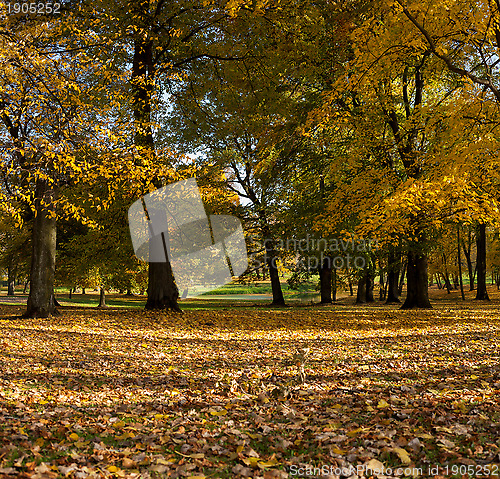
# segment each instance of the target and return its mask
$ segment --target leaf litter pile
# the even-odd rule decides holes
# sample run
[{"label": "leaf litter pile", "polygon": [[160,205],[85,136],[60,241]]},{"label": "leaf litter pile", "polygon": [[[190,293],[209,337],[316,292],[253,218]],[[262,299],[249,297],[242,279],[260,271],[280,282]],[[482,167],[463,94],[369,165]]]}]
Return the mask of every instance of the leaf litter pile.
[{"label": "leaf litter pile", "polygon": [[175,314],[122,310],[64,309],[59,317],[47,319],[18,319],[19,307],[0,307],[1,344],[0,437],[0,478],[108,477],[233,478],[349,477],[500,477],[500,320],[495,309],[443,309],[405,312],[386,308],[313,307],[270,309],[201,310]]}]

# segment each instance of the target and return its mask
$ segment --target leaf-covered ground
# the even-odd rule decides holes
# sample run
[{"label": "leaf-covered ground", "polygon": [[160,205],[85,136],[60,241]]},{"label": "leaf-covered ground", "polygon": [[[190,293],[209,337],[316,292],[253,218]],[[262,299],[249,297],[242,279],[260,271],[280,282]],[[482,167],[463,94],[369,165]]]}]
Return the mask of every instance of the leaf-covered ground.
[{"label": "leaf-covered ground", "polygon": [[432,311],[402,312],[397,309],[342,306],[253,309],[241,306],[230,309],[188,311],[182,315],[149,313],[139,310],[64,309],[58,318],[30,320],[17,318],[22,306],[0,306],[1,349],[0,424],[0,477],[42,478],[63,477],[228,477],[280,478],[291,477],[406,477],[500,477],[500,314],[496,307],[462,309],[440,305]]}]

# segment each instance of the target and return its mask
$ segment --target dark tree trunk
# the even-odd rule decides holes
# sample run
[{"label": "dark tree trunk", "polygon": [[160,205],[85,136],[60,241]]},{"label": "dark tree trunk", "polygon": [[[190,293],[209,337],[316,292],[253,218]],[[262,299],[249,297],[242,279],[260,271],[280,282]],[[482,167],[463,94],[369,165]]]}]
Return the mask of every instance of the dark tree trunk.
[{"label": "dark tree trunk", "polygon": [[403,289],[405,278],[405,277],[407,270],[407,259],[406,259],[402,266],[401,271],[401,275],[399,279],[398,289],[398,293],[400,297],[401,296]]},{"label": "dark tree trunk", "polygon": [[460,235],[460,224],[457,224],[457,260],[458,268],[459,282],[462,300],[466,301],[465,300],[465,297],[463,284],[462,269],[461,256]]},{"label": "dark tree trunk", "polygon": [[374,302],[374,283],[375,285],[373,274],[372,275],[370,271],[367,271],[366,274],[366,297],[365,295],[366,302]]},{"label": "dark tree trunk", "polygon": [[332,271],[331,258],[327,257],[322,257],[322,263],[319,268],[320,282],[321,304],[327,304],[332,303]]},{"label": "dark tree trunk", "polygon": [[347,276],[348,284],[350,295],[351,296],[353,296],[354,295],[353,286],[351,275],[348,269],[347,272]]},{"label": "dark tree trunk", "polygon": [[8,269],[8,288],[7,295],[10,296],[14,296],[15,294],[16,271],[16,269],[13,265],[9,264]]},{"label": "dark tree trunk", "polygon": [[[275,305],[281,306],[285,305],[284,297],[282,291],[279,277],[279,273],[277,265],[277,255],[274,244],[272,240],[268,239],[265,244],[266,250],[266,263],[268,268],[272,291],[273,299],[272,304]],[[267,229],[265,232],[270,233]],[[269,238],[269,235],[266,237]]]},{"label": "dark tree trunk", "polygon": [[334,266],[332,269],[332,301],[337,301],[337,270]]},{"label": "dark tree trunk", "polygon": [[132,292],[131,288],[127,288],[126,295],[127,296],[134,296],[134,294]]},{"label": "dark tree trunk", "polygon": [[400,268],[400,255],[398,255],[398,259],[396,259],[396,255],[393,246],[389,246],[388,261],[388,274],[386,290],[387,290],[387,297],[386,304],[396,303],[400,303],[399,294],[398,284]]},{"label": "dark tree trunk", "polygon": [[100,298],[98,307],[101,308],[105,308],[106,306],[105,291],[103,287],[100,287]]},{"label": "dark tree trunk", "polygon": [[469,228],[468,239],[468,243],[466,247],[465,241],[462,241],[462,248],[466,259],[469,281],[469,291],[474,291],[475,276],[475,272],[473,266],[471,255],[472,239],[472,234]]},{"label": "dark tree trunk", "polygon": [[73,288],[70,288],[69,291],[69,299],[72,299],[72,296]]},{"label": "dark tree trunk", "polygon": [[442,273],[444,282],[447,290],[447,293],[450,294],[452,288],[451,285],[449,278],[449,274],[447,266],[447,260],[445,255],[444,253],[442,254],[444,269],[444,273]]},{"label": "dark tree trunk", "polygon": [[365,274],[363,274],[359,279],[358,283],[356,299],[356,304],[359,304],[366,303],[367,291],[367,278]]},{"label": "dark tree trunk", "polygon": [[54,285],[56,250],[56,221],[54,207],[55,192],[44,180],[38,180],[35,189],[35,203],[36,215],[34,219],[32,233],[32,254],[30,276],[30,289],[25,317],[47,317],[56,313],[54,298]]},{"label": "dark tree trunk", "polygon": [[24,294],[26,293],[28,286],[30,282],[28,279],[24,284],[23,293]]},{"label": "dark tree trunk", "polygon": [[477,287],[476,300],[485,300],[489,301],[489,297],[487,292],[486,275],[487,271],[486,264],[486,224],[482,223],[478,225],[476,233],[477,257],[476,263],[477,271]]},{"label": "dark tree trunk", "polygon": [[379,292],[379,299],[380,301],[384,301],[386,297],[387,285],[384,278],[384,273],[382,269],[380,269],[379,276],[380,280],[379,281],[379,287],[380,285]]},{"label": "dark tree trunk", "polygon": [[[153,62],[153,43],[142,36],[135,37],[131,82],[133,94],[133,108],[135,124],[135,131],[134,142],[139,151],[145,151],[147,155],[151,157],[155,155],[155,146],[151,123],[151,99],[154,86],[155,69]],[[149,263],[147,298],[146,309],[169,309],[180,312],[178,304],[179,292],[174,280],[172,269],[167,255],[167,262]],[[136,13],[140,18],[148,14],[144,9],[146,3],[140,0],[135,3]],[[162,186],[157,179],[152,179],[156,187]],[[163,242],[165,247],[165,239],[162,233]]]},{"label": "dark tree trunk", "polygon": [[82,293],[80,294],[85,295],[86,294],[86,290],[85,287],[82,287]]},{"label": "dark tree trunk", "polygon": [[427,256],[421,249],[416,250],[410,249],[407,256],[407,295],[401,309],[406,309],[423,308],[427,309],[432,308],[428,295],[428,279]]},{"label": "dark tree trunk", "polygon": [[179,292],[174,280],[170,262],[164,263],[149,263],[149,279],[147,293],[147,300],[145,308],[149,310],[154,309],[165,309],[180,312],[181,310],[178,305]]},{"label": "dark tree trunk", "polygon": [[447,290],[447,293],[450,294],[451,292],[451,285],[449,279],[449,277],[447,271],[444,272],[446,273],[441,273],[441,275],[443,279],[444,284]]}]

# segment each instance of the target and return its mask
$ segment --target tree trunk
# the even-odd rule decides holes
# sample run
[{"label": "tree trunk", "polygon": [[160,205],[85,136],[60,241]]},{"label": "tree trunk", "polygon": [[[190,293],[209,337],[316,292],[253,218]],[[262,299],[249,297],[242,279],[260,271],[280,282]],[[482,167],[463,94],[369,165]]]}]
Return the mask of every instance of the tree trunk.
[{"label": "tree trunk", "polygon": [[458,268],[459,282],[462,300],[466,301],[465,300],[465,297],[463,283],[462,271],[461,256],[460,235],[460,224],[457,224],[457,260]]},{"label": "tree trunk", "polygon": [[477,256],[476,264],[477,270],[477,287],[476,300],[485,300],[489,301],[489,297],[487,292],[486,277],[487,270],[486,265],[486,224],[482,223],[478,225],[476,234]]},{"label": "tree trunk", "polygon": [[100,308],[104,308],[107,307],[105,297],[105,291],[103,287],[101,285],[100,290],[100,298],[98,307]]},{"label": "tree trunk", "polygon": [[379,299],[380,301],[384,301],[386,297],[386,292],[387,284],[384,279],[384,273],[382,269],[383,268],[380,268],[379,277],[380,278],[379,283]]},{"label": "tree trunk", "polygon": [[[272,291],[273,299],[272,304],[275,305],[281,306],[285,305],[284,297],[282,291],[279,277],[279,273],[277,265],[277,256],[273,240],[268,239],[265,246],[266,248],[266,263],[268,268]],[[268,229],[265,233],[271,233]],[[269,235],[266,237],[269,238]]]},{"label": "tree trunk", "polygon": [[165,309],[180,312],[182,312],[178,305],[179,292],[174,280],[170,262],[149,262],[147,298],[145,309],[149,310],[156,309]]},{"label": "tree trunk", "polygon": [[370,271],[367,271],[366,274],[366,297],[365,295],[366,302],[374,302],[374,278]]},{"label": "tree trunk", "polygon": [[441,273],[443,277],[444,283],[446,287],[448,295],[449,294],[450,294],[452,288],[450,283],[449,274],[447,266],[447,259],[445,254],[443,252],[442,256],[444,268],[444,273]]},{"label": "tree trunk", "polygon": [[322,263],[319,268],[320,282],[321,304],[328,304],[332,303],[332,274],[331,257],[322,257]]},{"label": "tree trunk", "polygon": [[[141,35],[136,37],[134,43],[134,51],[131,80],[133,95],[133,107],[135,126],[134,142],[139,151],[144,151],[148,157],[155,157],[155,146],[151,123],[151,98],[154,85],[155,70],[153,60],[152,42]],[[147,296],[146,309],[169,309],[180,312],[178,304],[179,292],[174,280],[172,269],[167,254],[167,262],[149,263]],[[139,17],[145,16],[149,12],[143,11],[144,2],[138,1],[135,6]],[[152,179],[155,186],[160,187],[158,180]],[[165,237],[162,233],[162,239],[166,253]]]},{"label": "tree trunk", "polygon": [[8,288],[7,295],[10,296],[14,296],[15,294],[16,271],[16,269],[12,264],[8,264]]},{"label": "tree trunk", "polygon": [[30,276],[30,289],[25,317],[47,317],[56,313],[54,298],[54,285],[56,250],[56,220],[54,208],[54,190],[43,180],[38,180],[35,189],[35,205],[36,215],[34,219],[32,233],[32,254]]},{"label": "tree trunk", "polygon": [[405,277],[407,269],[407,259],[406,259],[402,266],[401,271],[401,275],[399,279],[398,290],[398,295],[401,296],[403,289]]},{"label": "tree trunk", "polygon": [[332,279],[333,277],[332,284],[332,301],[337,301],[337,270],[334,266],[332,269]]},{"label": "tree trunk", "polygon": [[447,294],[450,294],[451,292],[451,285],[449,279],[448,273],[446,270],[445,273],[441,273],[441,275],[443,279],[444,284],[447,290]]},{"label": "tree trunk", "polygon": [[396,255],[393,246],[389,246],[388,261],[388,276],[386,289],[387,291],[387,297],[386,304],[396,303],[400,303],[398,286],[398,282],[400,269],[400,254],[396,260]]},{"label": "tree trunk", "polygon": [[427,309],[432,308],[428,296],[428,281],[427,258],[426,254],[420,250],[409,249],[407,257],[408,258],[407,269],[407,295],[401,309],[409,309],[420,308]]},{"label": "tree trunk", "polygon": [[472,237],[471,239],[472,234],[469,229],[468,238],[468,245],[466,248],[465,241],[462,241],[462,247],[466,260],[468,272],[469,282],[469,291],[474,291],[475,273],[472,261],[471,255]]},{"label": "tree trunk", "polygon": [[366,303],[367,289],[367,278],[365,274],[363,274],[359,279],[358,283],[356,299],[356,304],[359,304]]},{"label": "tree trunk", "polygon": [[72,296],[73,288],[70,287],[69,292],[69,299],[72,299]]},{"label": "tree trunk", "polygon": [[353,296],[354,295],[352,279],[350,273],[348,269],[347,271],[347,276],[348,284],[350,295],[351,296]]}]

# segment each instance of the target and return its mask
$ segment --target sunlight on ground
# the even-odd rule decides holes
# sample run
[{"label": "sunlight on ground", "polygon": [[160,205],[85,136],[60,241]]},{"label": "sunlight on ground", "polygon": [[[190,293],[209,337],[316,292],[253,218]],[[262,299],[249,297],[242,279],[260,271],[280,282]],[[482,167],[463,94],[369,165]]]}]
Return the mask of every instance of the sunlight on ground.
[{"label": "sunlight on ground", "polygon": [[[0,427],[2,441],[0,473],[13,476],[22,472],[38,477],[106,475],[122,477],[272,477],[287,477],[299,468],[325,465],[342,467],[383,464],[385,468],[499,464],[500,319],[496,307],[467,303],[467,310],[442,301],[435,310],[401,312],[395,307],[355,308],[351,305],[276,309],[194,310],[180,315],[121,310],[64,309],[56,319],[17,319],[21,306],[0,307],[2,389],[0,393],[2,421]],[[294,352],[301,347],[311,349],[305,362]],[[306,381],[300,381],[300,364],[305,368]]]}]

